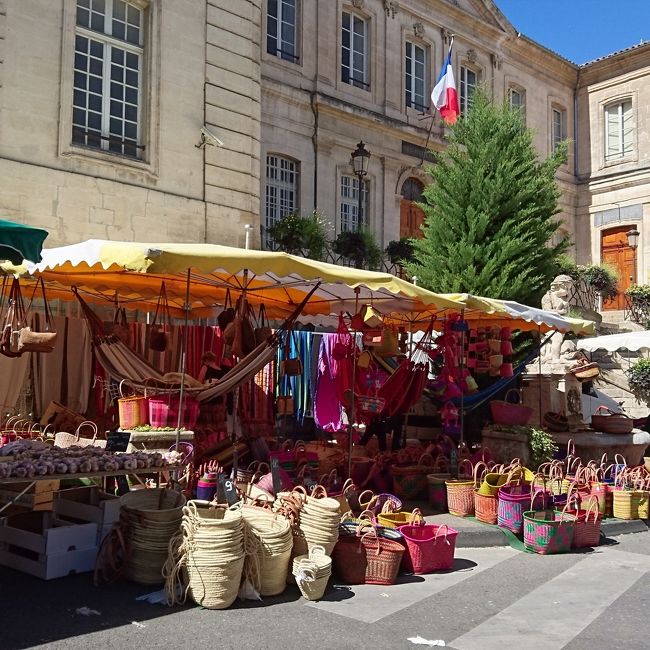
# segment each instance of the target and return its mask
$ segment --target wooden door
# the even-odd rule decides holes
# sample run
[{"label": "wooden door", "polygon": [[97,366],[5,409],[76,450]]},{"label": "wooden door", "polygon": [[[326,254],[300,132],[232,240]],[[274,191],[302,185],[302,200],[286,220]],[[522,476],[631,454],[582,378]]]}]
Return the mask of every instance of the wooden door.
[{"label": "wooden door", "polygon": [[400,205],[400,238],[418,238],[422,237],[422,232],[421,227],[424,223],[425,217],[424,212],[411,201],[402,198]]},{"label": "wooden door", "polygon": [[601,233],[601,262],[615,268],[619,276],[618,287],[619,293],[616,298],[603,302],[603,310],[622,310],[626,307],[624,293],[628,287],[636,281],[634,265],[634,250],[629,247],[626,232],[637,226],[624,226],[606,230]]}]

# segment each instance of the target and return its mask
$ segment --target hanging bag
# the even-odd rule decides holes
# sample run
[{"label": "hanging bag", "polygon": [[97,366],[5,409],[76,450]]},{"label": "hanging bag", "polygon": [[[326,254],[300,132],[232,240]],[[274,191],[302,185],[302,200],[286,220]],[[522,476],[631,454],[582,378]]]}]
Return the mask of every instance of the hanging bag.
[{"label": "hanging bag", "polygon": [[[35,352],[43,352],[48,353],[53,351],[56,342],[57,334],[54,330],[54,324],[46,297],[44,287],[43,279],[39,277],[36,283],[29,306],[26,313],[22,306],[22,299],[20,298],[18,303],[23,311],[22,318],[22,326],[19,331],[18,344],[18,352],[21,353],[26,351]],[[34,296],[39,286],[40,285],[44,307],[46,332],[34,332],[28,324],[28,316],[31,312]]]},{"label": "hanging bag", "polygon": [[129,344],[130,336],[129,328],[127,320],[125,308],[117,306],[115,311],[111,333],[127,345]]},{"label": "hanging bag", "polygon": [[291,357],[290,344],[289,345],[290,340],[293,340],[295,349],[298,350],[298,344],[293,331],[289,331],[285,340],[284,359],[281,363],[281,376],[300,376],[303,372],[303,367],[301,359],[298,357]]},{"label": "hanging bag", "polygon": [[155,313],[150,327],[149,348],[154,351],[163,352],[167,349],[168,340],[167,331],[169,329],[171,320],[165,282],[162,282]]},{"label": "hanging bag", "polygon": [[18,279],[14,278],[10,292],[7,311],[4,322],[0,344],[0,352],[5,356],[12,358],[19,357],[22,353],[18,351],[18,343],[20,326],[19,321],[18,304],[17,300],[20,293],[20,289]]},{"label": "hanging bag", "polygon": [[224,301],[224,308],[222,312],[217,316],[217,322],[220,329],[224,333],[227,326],[234,321],[235,317],[235,311],[232,305],[232,301],[230,291],[231,290],[227,289]]},{"label": "hanging bag", "polygon": [[257,326],[255,329],[255,337],[256,345],[260,345],[267,342],[272,335],[273,332],[270,326],[266,312],[265,306],[263,303],[259,308],[257,322]]}]

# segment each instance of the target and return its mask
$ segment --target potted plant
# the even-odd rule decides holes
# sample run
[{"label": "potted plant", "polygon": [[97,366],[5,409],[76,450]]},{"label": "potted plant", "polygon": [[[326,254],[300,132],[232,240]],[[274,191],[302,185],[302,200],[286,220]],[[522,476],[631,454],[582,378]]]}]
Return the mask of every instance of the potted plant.
[{"label": "potted plant", "polygon": [[483,431],[483,444],[487,446],[495,453],[495,457],[508,461],[514,458],[520,458],[524,464],[535,470],[542,463],[552,460],[554,453],[558,450],[551,434],[545,430],[530,426],[512,426],[492,424]]},{"label": "potted plant", "polygon": [[366,267],[372,270],[376,270],[381,263],[382,252],[375,242],[374,235],[369,231],[364,228],[359,231],[342,231],[332,243],[332,251],[340,256],[351,260],[356,268],[362,268]]},{"label": "potted plant", "polygon": [[643,358],[634,363],[627,372],[630,389],[638,401],[650,403],[650,359]]},{"label": "potted plant", "polygon": [[273,225],[268,231],[279,250],[295,255],[299,255],[320,261],[324,259],[327,242],[327,221],[315,210],[310,215],[302,216],[295,212],[288,215]]},{"label": "potted plant", "polygon": [[413,261],[414,252],[412,243],[410,238],[405,237],[398,240],[393,240],[388,243],[385,250],[386,255],[389,257],[391,264],[397,265],[401,265],[405,262]]}]

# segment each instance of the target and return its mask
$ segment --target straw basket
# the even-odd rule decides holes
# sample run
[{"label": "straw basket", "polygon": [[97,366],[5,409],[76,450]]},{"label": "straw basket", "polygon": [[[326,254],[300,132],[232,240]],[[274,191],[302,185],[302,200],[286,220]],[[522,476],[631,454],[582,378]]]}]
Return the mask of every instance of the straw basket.
[{"label": "straw basket", "polygon": [[[253,575],[255,589],[263,596],[272,596],[282,593],[285,588],[293,542],[292,532],[288,521],[282,516],[264,508],[244,505],[241,510],[244,523],[245,536],[245,543],[248,553],[244,567],[244,573]],[[259,575],[255,575],[251,565],[259,566]],[[253,553],[256,557],[253,561]]]},{"label": "straw basket", "polygon": [[526,506],[529,506],[529,510],[534,510],[546,507],[550,502],[551,496],[550,492],[542,490],[535,493],[534,498],[531,492],[531,486],[525,483],[517,485],[507,485],[499,489],[498,498],[498,522],[499,527],[505,528],[516,534],[521,534],[523,529],[524,520],[523,516]]},{"label": "straw basket", "polygon": [[118,400],[118,406],[119,424],[121,429],[125,430],[148,423],[149,414],[147,397],[138,395],[126,396],[123,391],[122,386],[125,381],[121,381],[119,386],[121,396]]},{"label": "straw basket", "polygon": [[576,517],[573,544],[573,548],[579,548],[594,547],[600,544],[601,525],[603,516],[599,511],[597,497],[591,496],[587,509],[569,509],[568,512]]},{"label": "straw basket", "polygon": [[[392,467],[393,479],[393,488],[394,494],[403,500],[418,500],[426,498],[427,490],[427,480],[426,475],[431,471],[431,467],[433,460],[430,455],[424,454],[420,458],[417,464],[400,465],[396,465]],[[406,457],[401,451],[398,457],[398,462]]]},{"label": "straw basket", "polygon": [[123,531],[127,550],[125,566],[125,576],[132,581],[144,584],[158,584],[163,582],[162,568],[167,558],[170,539],[179,531],[183,508],[187,500],[182,494],[168,489],[157,488],[137,490],[127,493],[120,498],[120,525]]},{"label": "straw basket", "polygon": [[[474,490],[476,486],[476,479],[468,477],[466,478],[450,479],[445,481],[449,513],[455,516],[465,517],[474,515],[475,511],[474,496]],[[468,460],[464,459],[459,463],[459,467],[464,464],[468,466],[470,474],[476,470]]]},{"label": "straw basket", "polygon": [[[528,424],[533,413],[533,409],[520,403],[521,399],[519,392],[515,389],[511,389],[506,394],[504,400],[491,400],[490,407],[493,423],[511,426],[524,426]],[[517,402],[512,402],[508,401],[512,394],[517,397]]]},{"label": "straw basket", "polygon": [[571,514],[550,510],[532,511],[524,511],[524,544],[527,549],[543,555],[567,552],[571,549],[574,537],[576,516]]},{"label": "straw basket", "polygon": [[393,512],[382,513],[377,516],[377,522],[382,526],[389,528],[394,528],[399,529],[400,526],[409,525],[424,524],[424,518],[421,512],[417,507],[411,512],[405,512],[391,513]]},{"label": "straw basket", "polygon": [[644,519],[648,519],[648,500],[650,495],[649,491],[633,489],[631,490],[623,489],[615,489],[613,493],[613,517],[625,520]]},{"label": "straw basket", "polygon": [[184,602],[187,593],[196,604],[208,609],[225,609],[235,601],[239,590],[244,562],[244,526],[241,511],[200,501],[190,501],[183,511],[182,533],[176,536],[170,544],[170,554],[165,566],[166,583],[165,588],[170,604]]},{"label": "straw basket", "polygon": [[[591,419],[591,425],[594,430],[612,434],[629,434],[634,427],[634,423],[633,419],[622,413],[616,413],[601,405]],[[605,415],[600,413],[605,411]]]},{"label": "straw basket", "polygon": [[308,600],[313,601],[320,600],[324,594],[332,571],[332,559],[326,555],[324,547],[318,546],[314,546],[310,551],[308,555],[302,555],[294,558],[292,571],[302,595]]},{"label": "straw basket", "polygon": [[426,525],[406,525],[399,528],[405,540],[406,548],[402,563],[404,569],[415,574],[421,574],[441,570],[448,570],[453,566],[456,539],[458,532],[446,525],[424,524]]},{"label": "straw basket", "polygon": [[395,583],[405,548],[399,543],[379,536],[372,525],[361,524],[355,536],[342,536],[335,547],[332,556],[335,569],[342,581],[349,584],[371,584],[390,585]]}]

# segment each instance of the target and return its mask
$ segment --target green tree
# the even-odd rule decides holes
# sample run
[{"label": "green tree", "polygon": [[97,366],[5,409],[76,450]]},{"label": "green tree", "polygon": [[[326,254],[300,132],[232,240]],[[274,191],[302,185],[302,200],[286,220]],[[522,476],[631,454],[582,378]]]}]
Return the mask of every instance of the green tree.
[{"label": "green tree", "polygon": [[414,240],[414,261],[406,263],[407,272],[418,277],[419,284],[437,292],[466,292],[485,296],[516,300],[527,304],[538,305],[554,274],[556,257],[569,246],[568,240],[552,247],[548,243],[560,224],[554,217],[559,212],[557,204],[560,193],[555,181],[555,172],[566,159],[566,143],[545,160],[540,162],[533,143],[533,133],[526,128],[521,111],[493,105],[482,91],[474,93],[472,107],[465,118],[459,120],[451,129],[448,148],[428,170],[434,180],[425,190],[423,207],[426,218],[422,239]]},{"label": "green tree", "polygon": [[279,250],[295,255],[299,255],[320,261],[324,259],[328,240],[327,235],[328,229],[326,219],[320,215],[316,210],[307,215],[303,216],[296,212],[289,214],[270,227],[268,232]]}]

